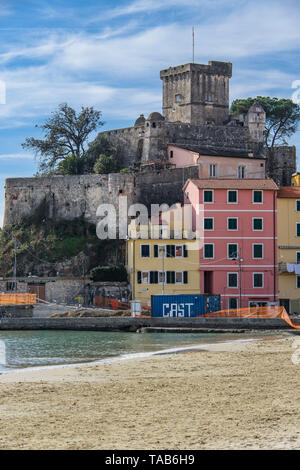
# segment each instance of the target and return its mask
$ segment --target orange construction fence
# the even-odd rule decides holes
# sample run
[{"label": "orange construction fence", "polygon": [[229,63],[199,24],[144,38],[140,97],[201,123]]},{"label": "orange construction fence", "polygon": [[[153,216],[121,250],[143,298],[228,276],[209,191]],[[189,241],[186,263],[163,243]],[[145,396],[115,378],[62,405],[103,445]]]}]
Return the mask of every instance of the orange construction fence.
[{"label": "orange construction fence", "polygon": [[292,327],[296,329],[300,329],[300,325],[296,325],[294,324],[283,306],[268,306],[264,307],[253,307],[237,309],[223,310],[203,315],[204,317],[221,318],[227,317],[228,318],[240,317],[249,318],[278,318],[283,320],[287,323]]},{"label": "orange construction fence", "polygon": [[36,304],[36,294],[26,293],[10,293],[12,294],[4,293],[0,293],[0,305],[6,305],[4,306],[13,305],[32,305]]}]

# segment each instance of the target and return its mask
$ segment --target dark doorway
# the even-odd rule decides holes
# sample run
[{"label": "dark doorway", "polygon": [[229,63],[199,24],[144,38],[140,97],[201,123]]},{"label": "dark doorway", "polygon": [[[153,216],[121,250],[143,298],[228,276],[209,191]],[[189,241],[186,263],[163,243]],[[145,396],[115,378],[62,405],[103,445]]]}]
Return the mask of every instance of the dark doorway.
[{"label": "dark doorway", "polygon": [[290,300],[288,299],[280,299],[280,306],[283,306],[287,312],[288,313],[290,313]]},{"label": "dark doorway", "polygon": [[213,272],[211,271],[204,271],[204,293],[207,294],[212,294],[213,292]]},{"label": "dark doorway", "polygon": [[28,283],[28,292],[34,294],[36,294],[36,299],[38,303],[39,301],[40,300],[45,301],[45,284],[43,283]]}]

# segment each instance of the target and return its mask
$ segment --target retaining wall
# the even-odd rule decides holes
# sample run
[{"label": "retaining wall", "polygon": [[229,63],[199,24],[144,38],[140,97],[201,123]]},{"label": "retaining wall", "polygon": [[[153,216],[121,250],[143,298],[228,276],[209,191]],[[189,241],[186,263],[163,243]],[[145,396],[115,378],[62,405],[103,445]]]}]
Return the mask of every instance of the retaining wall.
[{"label": "retaining wall", "polygon": [[[0,320],[0,330],[78,330],[111,331],[136,331],[144,327],[171,327],[194,328],[223,329],[292,329],[283,319],[273,319],[225,318],[195,318],[177,319],[167,318],[163,319],[159,318],[107,317],[102,318],[4,318]],[[300,326],[300,319],[298,323]]]}]

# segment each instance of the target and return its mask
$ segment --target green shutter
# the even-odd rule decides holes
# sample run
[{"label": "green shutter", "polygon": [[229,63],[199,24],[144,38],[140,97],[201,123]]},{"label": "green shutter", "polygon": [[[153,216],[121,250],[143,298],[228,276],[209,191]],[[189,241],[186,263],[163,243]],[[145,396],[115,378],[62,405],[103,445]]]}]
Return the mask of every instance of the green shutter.
[{"label": "green shutter", "polygon": [[187,284],[188,282],[188,272],[186,271],[185,270],[183,274],[184,278],[184,284]]},{"label": "green shutter", "polygon": [[141,271],[138,271],[137,274],[137,281],[140,285],[141,283]]},{"label": "green shutter", "polygon": [[154,245],[154,257],[158,257],[158,245]]},{"label": "green shutter", "polygon": [[184,245],[184,257],[188,257],[188,250],[186,245]]}]

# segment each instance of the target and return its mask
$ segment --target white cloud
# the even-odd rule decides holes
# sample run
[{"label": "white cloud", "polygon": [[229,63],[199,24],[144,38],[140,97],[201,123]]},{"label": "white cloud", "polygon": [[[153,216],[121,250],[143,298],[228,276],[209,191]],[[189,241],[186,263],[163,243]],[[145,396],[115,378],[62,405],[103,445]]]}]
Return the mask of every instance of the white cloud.
[{"label": "white cloud", "polygon": [[18,159],[23,160],[23,159],[30,160],[34,160],[35,157],[33,155],[22,153],[11,153],[7,154],[0,154],[0,160],[14,160]]}]

